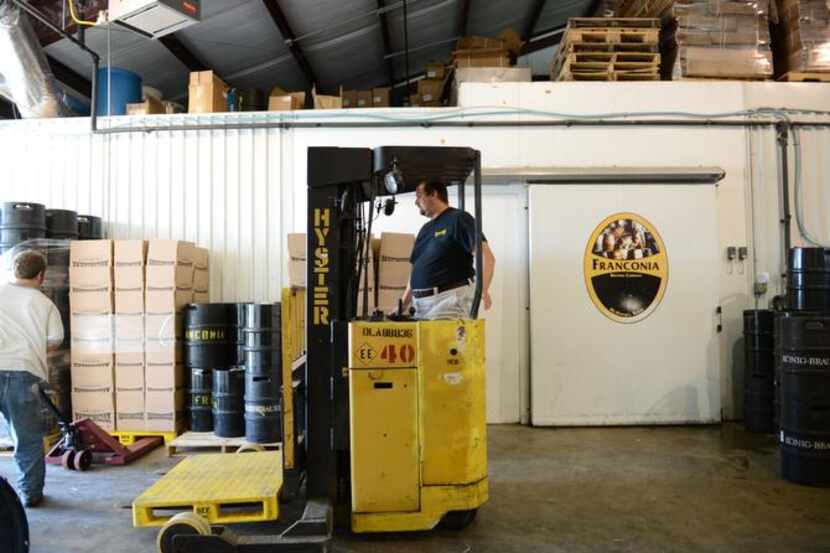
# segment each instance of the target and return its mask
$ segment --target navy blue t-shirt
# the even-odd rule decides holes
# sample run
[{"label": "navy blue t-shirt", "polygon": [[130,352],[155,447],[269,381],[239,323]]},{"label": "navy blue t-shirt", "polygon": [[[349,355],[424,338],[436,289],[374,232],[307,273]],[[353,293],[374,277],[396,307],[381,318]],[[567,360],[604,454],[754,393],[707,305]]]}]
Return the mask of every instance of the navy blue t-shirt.
[{"label": "navy blue t-shirt", "polygon": [[[474,277],[475,233],[475,219],[469,213],[450,207],[422,227],[417,236],[410,260],[412,264],[411,285],[412,289],[424,289],[455,284],[465,279]],[[487,240],[482,233],[482,242]]]}]

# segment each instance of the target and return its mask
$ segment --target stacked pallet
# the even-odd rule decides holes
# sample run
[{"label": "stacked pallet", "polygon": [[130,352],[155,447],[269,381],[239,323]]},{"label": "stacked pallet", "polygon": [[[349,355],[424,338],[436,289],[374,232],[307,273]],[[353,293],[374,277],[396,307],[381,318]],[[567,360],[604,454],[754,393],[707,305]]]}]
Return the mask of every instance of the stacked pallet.
[{"label": "stacked pallet", "polygon": [[767,7],[767,3],[754,0],[677,0],[673,8],[673,14],[677,21],[676,41],[677,53],[672,73],[673,79],[729,79],[764,80],[772,77],[772,56]]},{"label": "stacked pallet", "polygon": [[830,3],[826,0],[777,0],[777,9],[779,17],[778,33],[774,42],[775,50],[775,63],[777,72],[782,75],[781,80],[808,82],[830,82]]},{"label": "stacked pallet", "polygon": [[563,38],[559,54],[552,65],[551,80],[558,81],[648,81],[659,80],[661,58],[658,45],[660,29],[660,20],[651,18],[571,18]]}]

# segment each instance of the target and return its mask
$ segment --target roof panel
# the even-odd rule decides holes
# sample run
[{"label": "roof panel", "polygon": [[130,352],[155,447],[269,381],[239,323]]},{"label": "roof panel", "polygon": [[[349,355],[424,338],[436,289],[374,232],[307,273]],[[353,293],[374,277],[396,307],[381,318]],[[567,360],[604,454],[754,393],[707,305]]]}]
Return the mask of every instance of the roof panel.
[{"label": "roof panel", "polygon": [[584,17],[593,3],[592,0],[548,0],[545,5],[534,31],[536,33],[563,26],[567,23],[569,17]]},{"label": "roof panel", "polygon": [[363,28],[377,23],[378,19],[376,12],[377,8],[376,0],[315,0],[311,2],[307,0],[280,0],[280,5],[300,45],[304,49],[316,44],[325,43],[344,35],[348,35]]},{"label": "roof panel", "polygon": [[[409,58],[410,76],[424,71],[425,64],[434,61],[447,62],[451,57],[458,26],[458,6],[456,0],[422,0],[409,9],[407,13],[410,54]],[[396,53],[404,52],[404,26],[402,10],[396,10],[389,15],[389,21],[392,51]],[[394,57],[396,80],[404,79],[406,60],[404,54]]]}]

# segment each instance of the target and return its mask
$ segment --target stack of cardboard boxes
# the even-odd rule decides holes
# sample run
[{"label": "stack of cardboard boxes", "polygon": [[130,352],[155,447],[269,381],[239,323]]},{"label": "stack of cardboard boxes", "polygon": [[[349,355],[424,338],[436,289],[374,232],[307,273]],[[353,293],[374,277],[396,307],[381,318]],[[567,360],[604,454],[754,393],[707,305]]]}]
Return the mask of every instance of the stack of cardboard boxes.
[{"label": "stack of cardboard boxes", "polygon": [[70,289],[71,359],[72,405],[75,419],[89,418],[108,431],[115,431],[115,422],[112,313],[114,308],[113,285],[113,257],[112,242],[107,240],[72,241],[70,249]]},{"label": "stack of cardboard boxes", "polygon": [[[672,74],[672,79],[693,78],[733,78],[762,80],[770,78],[773,72],[767,4],[756,0],[678,0],[672,10],[677,22],[676,38],[677,48]],[[673,57],[673,52],[666,57]]]},{"label": "stack of cardboard boxes", "polygon": [[219,113],[227,111],[227,103],[226,94],[229,87],[212,71],[190,72],[190,81],[188,91],[188,113]]},{"label": "stack of cardboard boxes", "polygon": [[353,108],[390,107],[391,103],[390,98],[391,92],[391,88],[387,87],[380,87],[365,91],[349,90],[345,90],[341,92],[342,100],[342,106],[344,109]]},{"label": "stack of cardboard boxes", "polygon": [[179,432],[184,421],[184,390],[182,309],[197,298],[208,302],[208,252],[188,242],[166,240],[148,241],[100,241],[72,242],[70,277],[73,339],[72,344],[72,371],[74,418],[92,418],[107,431],[136,432]]},{"label": "stack of cardboard boxes", "polygon": [[[389,313],[397,309],[399,300],[403,294],[409,282],[411,265],[409,261],[416,237],[412,234],[390,233],[382,233],[380,239],[372,238],[371,248],[367,248],[368,261],[366,265],[368,272],[365,279],[361,277],[358,293],[358,313],[362,313],[363,307],[364,288],[368,297],[367,307],[370,314],[376,309]],[[292,288],[306,288],[306,233],[288,234],[289,265],[289,283]]]},{"label": "stack of cardboard boxes", "polygon": [[425,78],[418,81],[417,88],[417,94],[410,95],[410,105],[424,107],[441,107],[445,85],[448,77],[448,73],[444,64],[438,63],[434,63],[426,65],[425,72]]},{"label": "stack of cardboard boxes", "polygon": [[830,3],[826,0],[777,0],[779,23],[774,41],[776,72],[782,74],[789,72],[830,72]]}]

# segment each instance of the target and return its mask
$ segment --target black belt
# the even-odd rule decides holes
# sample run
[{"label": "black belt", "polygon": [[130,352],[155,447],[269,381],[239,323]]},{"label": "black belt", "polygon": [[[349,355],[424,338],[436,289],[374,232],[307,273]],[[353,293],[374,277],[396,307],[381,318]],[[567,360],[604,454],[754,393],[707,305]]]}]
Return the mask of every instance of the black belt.
[{"label": "black belt", "polygon": [[437,294],[472,284],[470,279],[465,279],[465,280],[441,286],[424,289],[415,289],[411,292],[414,298],[421,298],[430,297]]}]

